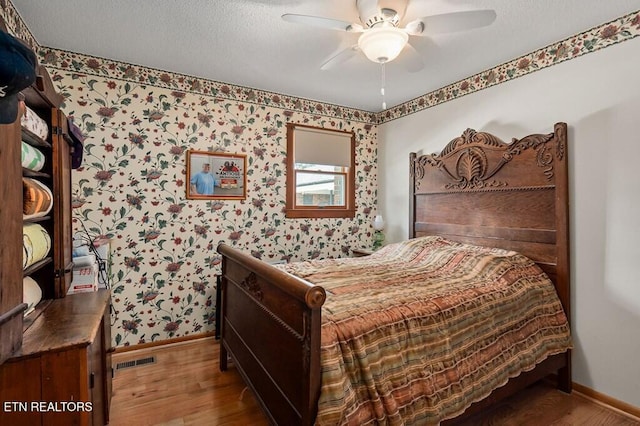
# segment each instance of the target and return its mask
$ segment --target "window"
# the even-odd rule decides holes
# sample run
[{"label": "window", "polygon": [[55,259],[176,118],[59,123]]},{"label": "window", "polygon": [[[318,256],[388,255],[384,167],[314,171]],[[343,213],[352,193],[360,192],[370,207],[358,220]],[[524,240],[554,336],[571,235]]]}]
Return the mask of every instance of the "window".
[{"label": "window", "polygon": [[287,128],[287,185],[286,218],[351,218],[355,216],[355,137],[353,132],[331,130],[298,124],[288,123]]}]

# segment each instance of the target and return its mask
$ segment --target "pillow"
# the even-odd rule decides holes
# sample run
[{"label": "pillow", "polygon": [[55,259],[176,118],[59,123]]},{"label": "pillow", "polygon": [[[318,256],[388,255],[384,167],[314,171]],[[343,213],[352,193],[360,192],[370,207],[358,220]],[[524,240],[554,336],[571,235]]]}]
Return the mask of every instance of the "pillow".
[{"label": "pillow", "polygon": [[22,127],[30,131],[44,140],[47,140],[48,134],[48,128],[47,123],[28,107],[27,107],[25,112],[21,119],[21,123]]},{"label": "pillow", "polygon": [[42,291],[40,287],[34,279],[28,276],[23,278],[23,302],[28,305],[24,315],[25,316],[32,312],[35,308],[42,298]]},{"label": "pillow", "polygon": [[31,223],[23,225],[23,270],[34,264],[46,258],[51,248],[51,238],[45,229],[40,224]]},{"label": "pillow", "polygon": [[47,215],[51,211],[53,204],[53,197],[50,189],[38,180],[23,177],[23,219],[28,219],[40,217]]},{"label": "pillow", "polygon": [[43,168],[45,161],[45,156],[41,151],[27,143],[22,140],[21,149],[21,157],[22,167],[35,171],[39,171]]}]

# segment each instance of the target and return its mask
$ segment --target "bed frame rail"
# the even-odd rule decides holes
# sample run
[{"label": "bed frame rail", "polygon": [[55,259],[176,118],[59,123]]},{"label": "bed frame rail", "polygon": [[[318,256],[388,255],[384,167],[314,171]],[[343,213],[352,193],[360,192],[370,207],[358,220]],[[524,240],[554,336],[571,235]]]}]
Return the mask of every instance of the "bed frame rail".
[{"label": "bed frame rail", "polygon": [[273,424],[288,425],[312,425],[315,418],[320,390],[320,359],[321,307],[327,296],[323,288],[311,284],[237,250],[223,243],[218,246],[218,251],[223,257],[221,287],[221,331],[220,370],[226,370],[229,357],[256,397]]}]

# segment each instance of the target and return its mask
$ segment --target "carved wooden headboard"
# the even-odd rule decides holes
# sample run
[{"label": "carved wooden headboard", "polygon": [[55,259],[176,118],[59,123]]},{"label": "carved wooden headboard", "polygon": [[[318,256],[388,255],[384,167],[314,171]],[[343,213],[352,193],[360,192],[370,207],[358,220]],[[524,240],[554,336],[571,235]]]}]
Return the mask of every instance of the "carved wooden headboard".
[{"label": "carved wooden headboard", "polygon": [[427,235],[439,235],[457,241],[518,251],[538,263],[554,282],[568,317],[570,316],[569,281],[569,232],[567,142],[567,124],[557,122],[552,133],[531,135],[506,143],[493,135],[468,129],[459,137],[453,140],[438,154],[418,156],[413,152],[410,156],[410,238]]}]

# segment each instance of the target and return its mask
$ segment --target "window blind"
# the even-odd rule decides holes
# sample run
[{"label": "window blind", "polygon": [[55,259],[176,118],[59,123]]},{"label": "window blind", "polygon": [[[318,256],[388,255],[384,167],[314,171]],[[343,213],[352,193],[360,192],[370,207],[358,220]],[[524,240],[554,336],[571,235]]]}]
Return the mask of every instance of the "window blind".
[{"label": "window blind", "polygon": [[296,127],[294,134],[294,158],[295,163],[299,163],[325,165],[332,165],[346,167],[351,167],[351,133],[339,131],[332,131],[300,127]]}]

